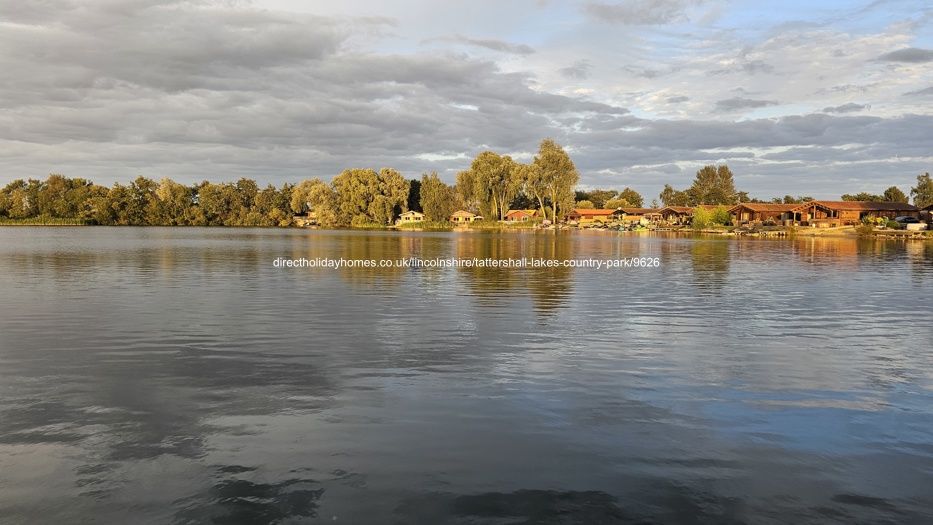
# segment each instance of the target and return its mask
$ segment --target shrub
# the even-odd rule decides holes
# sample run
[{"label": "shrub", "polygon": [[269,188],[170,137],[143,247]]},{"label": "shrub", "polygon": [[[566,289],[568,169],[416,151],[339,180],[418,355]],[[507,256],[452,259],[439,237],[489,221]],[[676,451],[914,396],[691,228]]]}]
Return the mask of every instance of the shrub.
[{"label": "shrub", "polygon": [[898,229],[902,226],[896,221],[891,220],[886,222],[885,226],[889,229]]},{"label": "shrub", "polygon": [[703,208],[698,207],[693,210],[693,215],[691,225],[694,230],[700,230],[708,228],[712,223],[712,218],[710,212]]},{"label": "shrub", "polygon": [[713,210],[711,216],[711,220],[713,224],[721,225],[725,225],[731,222],[731,216],[728,210],[725,206],[719,206]]},{"label": "shrub", "polygon": [[869,223],[863,223],[855,228],[855,231],[858,236],[869,236],[873,235],[874,230],[873,226]]}]

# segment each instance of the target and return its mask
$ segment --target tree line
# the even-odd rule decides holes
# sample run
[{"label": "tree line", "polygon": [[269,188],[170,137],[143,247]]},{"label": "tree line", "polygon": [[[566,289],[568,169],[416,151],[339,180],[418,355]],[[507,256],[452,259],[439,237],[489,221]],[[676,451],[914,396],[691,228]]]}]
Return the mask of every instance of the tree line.
[{"label": "tree line", "polygon": [[[739,191],[735,188],[734,177],[727,165],[708,165],[698,171],[692,185],[685,190],[676,190],[666,183],[659,197],[664,206],[677,206],[694,207],[700,205],[732,205],[743,203],[799,204],[815,200],[811,197],[786,195],[768,200],[753,199],[744,191]],[[862,192],[855,194],[843,194],[840,200],[849,201],[901,202],[908,203],[910,199],[904,192],[895,186],[891,186],[881,194]],[[928,173],[917,176],[917,186],[911,188],[910,194],[916,206],[923,207],[933,203],[933,181]]]},{"label": "tree line", "polygon": [[[606,208],[643,207],[643,197],[632,189],[576,191],[579,175],[567,152],[551,139],[544,139],[532,161],[522,165],[508,156],[485,150],[472,161],[470,169],[459,172],[453,185],[442,182],[436,173],[424,174],[418,179],[408,180],[394,169],[347,169],[328,183],[316,178],[293,184],[261,188],[252,179],[217,184],[205,181],[187,186],[165,178],[158,182],[141,176],[128,185],[100,186],[85,179],[53,174],[46,180],[15,180],[0,190],[0,219],[26,220],[38,218],[75,219],[105,225],[283,226],[292,225],[294,214],[314,213],[318,223],[324,226],[391,225],[400,214],[411,209],[425,213],[427,221],[446,222],[453,212],[461,209],[480,214],[487,220],[502,220],[509,209],[539,209],[541,218],[560,218],[573,208]],[[732,171],[725,165],[700,168],[690,188],[680,191],[666,184],[659,197],[664,206],[731,205],[741,202],[766,203],[803,203],[813,198],[787,196],[766,201],[750,198],[746,192],[736,191]],[[933,181],[927,172],[917,176],[917,186],[911,188],[910,195],[918,207],[933,204]],[[908,202],[908,195],[892,185],[880,195],[864,193],[842,195],[842,200]]]},{"label": "tree line", "polygon": [[540,144],[538,153],[530,163],[522,164],[505,155],[490,151],[481,152],[471,163],[470,169],[459,172],[453,185],[444,184],[436,173],[422,174],[421,179],[406,180],[395,170],[350,169],[343,172],[328,183],[318,178],[303,181],[294,188],[291,208],[298,213],[313,213],[317,224],[324,226],[360,226],[389,224],[402,213],[409,210],[423,212],[428,222],[447,222],[453,212],[461,209],[476,213],[487,220],[502,220],[510,209],[540,209],[542,217],[554,218],[569,211],[575,204],[574,195],[579,175],[570,157],[558,143],[546,138]]}]

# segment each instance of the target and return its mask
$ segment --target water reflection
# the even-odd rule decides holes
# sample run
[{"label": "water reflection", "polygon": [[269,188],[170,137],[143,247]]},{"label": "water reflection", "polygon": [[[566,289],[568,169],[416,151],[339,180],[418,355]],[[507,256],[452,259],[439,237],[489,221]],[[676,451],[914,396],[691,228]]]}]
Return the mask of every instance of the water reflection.
[{"label": "water reflection", "polygon": [[[49,228],[0,230],[0,483],[0,522],[269,523],[332,521],[347,523],[677,523],[860,522],[923,523],[932,515],[933,456],[933,327],[908,314],[926,311],[933,287],[932,252],[927,244],[830,239],[705,239],[578,232],[338,232],[291,230]],[[607,271],[573,268],[467,268],[281,269],[271,265],[276,257],[569,259],[659,257],[661,267]]]},{"label": "water reflection", "polygon": [[720,291],[728,279],[731,259],[730,254],[731,240],[698,238],[694,242],[691,248],[691,258],[693,273],[694,285],[698,288],[705,291]]},{"label": "water reflection", "polygon": [[510,493],[491,493],[458,496],[453,494],[435,493],[405,500],[396,508],[393,522],[399,525],[416,524],[504,523],[528,525],[571,524],[632,524],[646,521],[635,521],[621,510],[610,495],[599,491],[575,492],[564,492],[540,490],[522,490]]},{"label": "water reflection", "polygon": [[187,497],[174,502],[172,506],[177,509],[172,523],[179,525],[193,525],[207,523],[227,525],[244,525],[286,523],[306,518],[315,518],[324,489],[314,480],[299,477],[273,483],[249,479],[257,476],[256,468],[232,465],[216,469],[214,485],[202,494]]}]

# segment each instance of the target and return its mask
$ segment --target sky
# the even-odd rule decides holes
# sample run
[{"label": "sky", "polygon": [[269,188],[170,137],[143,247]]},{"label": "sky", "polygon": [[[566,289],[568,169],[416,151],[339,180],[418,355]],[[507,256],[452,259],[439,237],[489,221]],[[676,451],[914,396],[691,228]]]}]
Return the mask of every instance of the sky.
[{"label": "sky", "polygon": [[862,191],[880,193],[894,184],[908,194],[918,174],[933,171],[933,0],[820,1],[724,0],[465,0],[327,1],[301,0],[33,0],[0,0],[0,184],[58,173],[107,185],[130,182],[138,176],[186,183],[235,181],[242,177],[277,186],[318,176],[327,181],[347,168],[394,168],[410,179],[435,171],[449,184],[484,149],[530,163],[542,139],[550,137],[566,148],[580,173],[580,189],[635,189],[650,203],[668,183],[678,190],[689,187],[698,169],[710,164],[728,164],[738,188],[759,199],[790,195],[828,199]]}]

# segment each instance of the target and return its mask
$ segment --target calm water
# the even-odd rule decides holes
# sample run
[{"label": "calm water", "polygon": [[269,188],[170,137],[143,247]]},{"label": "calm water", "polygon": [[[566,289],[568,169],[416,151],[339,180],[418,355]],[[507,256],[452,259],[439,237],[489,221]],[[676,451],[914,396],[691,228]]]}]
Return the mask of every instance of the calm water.
[{"label": "calm water", "polygon": [[[265,523],[514,524],[639,523],[930,523],[933,510],[933,245],[821,239],[787,241],[668,238],[620,234],[335,232],[267,229],[129,228],[23,228],[0,228],[0,523],[261,524]],[[276,257],[392,260],[409,256],[428,258],[659,258],[659,267],[618,269],[371,268],[345,269],[275,268]]]}]

